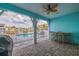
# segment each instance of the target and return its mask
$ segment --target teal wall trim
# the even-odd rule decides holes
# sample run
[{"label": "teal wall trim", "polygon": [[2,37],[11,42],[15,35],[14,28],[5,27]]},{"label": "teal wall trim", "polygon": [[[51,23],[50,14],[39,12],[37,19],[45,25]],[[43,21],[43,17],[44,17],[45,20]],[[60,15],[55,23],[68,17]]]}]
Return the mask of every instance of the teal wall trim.
[{"label": "teal wall trim", "polygon": [[8,3],[0,3],[0,9],[5,9],[19,13],[27,15],[33,17],[45,20],[49,20],[49,18],[47,18],[38,14],[35,13],[28,10],[23,10],[25,9],[20,8]]},{"label": "teal wall trim", "polygon": [[55,32],[65,32],[72,33],[72,37],[70,38],[72,38],[72,42],[77,43],[75,44],[79,44],[79,11],[78,13],[74,13],[62,16],[57,18],[51,19],[50,23],[51,21],[50,26],[50,31]]}]

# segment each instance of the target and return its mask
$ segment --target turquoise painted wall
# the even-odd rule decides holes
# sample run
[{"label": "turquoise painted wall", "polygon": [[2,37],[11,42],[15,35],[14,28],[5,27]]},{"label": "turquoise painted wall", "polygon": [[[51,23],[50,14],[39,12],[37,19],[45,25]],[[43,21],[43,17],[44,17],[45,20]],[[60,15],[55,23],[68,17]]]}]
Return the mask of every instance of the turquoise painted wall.
[{"label": "turquoise painted wall", "polygon": [[65,32],[72,33],[72,37],[70,38],[72,38],[72,42],[77,43],[75,44],[79,44],[79,11],[78,13],[74,13],[62,16],[57,18],[51,19],[50,24],[50,31],[57,32]]}]

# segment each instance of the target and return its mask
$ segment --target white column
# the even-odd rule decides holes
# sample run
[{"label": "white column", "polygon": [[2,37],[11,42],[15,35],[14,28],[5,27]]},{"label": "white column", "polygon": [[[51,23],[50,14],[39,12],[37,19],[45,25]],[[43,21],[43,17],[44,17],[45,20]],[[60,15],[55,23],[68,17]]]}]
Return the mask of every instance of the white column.
[{"label": "white column", "polygon": [[32,23],[33,21],[34,33],[34,44],[37,44],[37,22],[36,18],[33,18]]}]

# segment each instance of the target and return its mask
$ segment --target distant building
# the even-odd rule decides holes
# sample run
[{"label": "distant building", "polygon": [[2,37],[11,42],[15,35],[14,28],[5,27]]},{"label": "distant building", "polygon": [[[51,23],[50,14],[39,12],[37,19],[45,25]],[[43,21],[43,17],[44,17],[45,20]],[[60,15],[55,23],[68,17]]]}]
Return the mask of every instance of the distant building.
[{"label": "distant building", "polygon": [[4,24],[0,24],[0,35],[4,34],[5,30],[4,26],[6,25]]},{"label": "distant building", "polygon": [[16,27],[14,26],[5,26],[5,35],[10,35],[8,36],[15,35],[16,35]]}]

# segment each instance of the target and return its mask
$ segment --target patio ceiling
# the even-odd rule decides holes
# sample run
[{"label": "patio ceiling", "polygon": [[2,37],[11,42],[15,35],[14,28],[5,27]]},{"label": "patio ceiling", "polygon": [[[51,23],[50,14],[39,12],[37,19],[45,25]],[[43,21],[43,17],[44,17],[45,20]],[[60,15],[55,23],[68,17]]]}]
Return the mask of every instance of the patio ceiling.
[{"label": "patio ceiling", "polygon": [[58,10],[57,14],[54,14],[48,15],[43,12],[43,7],[42,9],[43,5],[46,5],[46,3],[13,3],[13,5],[14,5],[21,8],[25,10],[28,10],[35,13],[48,18],[51,19],[55,17],[58,17],[63,15],[72,13],[77,12],[79,12],[79,4],[75,3],[59,3],[58,6]]}]

